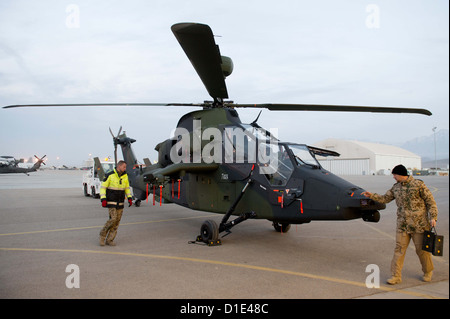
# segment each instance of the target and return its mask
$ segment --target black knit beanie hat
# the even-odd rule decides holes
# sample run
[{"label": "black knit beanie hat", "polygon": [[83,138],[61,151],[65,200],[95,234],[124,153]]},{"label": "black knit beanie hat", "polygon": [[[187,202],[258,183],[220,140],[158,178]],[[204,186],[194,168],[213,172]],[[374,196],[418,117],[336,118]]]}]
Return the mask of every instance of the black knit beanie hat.
[{"label": "black knit beanie hat", "polygon": [[408,172],[406,168],[404,168],[406,167],[402,165],[398,165],[393,168],[392,173],[393,174],[404,176],[408,176]]}]

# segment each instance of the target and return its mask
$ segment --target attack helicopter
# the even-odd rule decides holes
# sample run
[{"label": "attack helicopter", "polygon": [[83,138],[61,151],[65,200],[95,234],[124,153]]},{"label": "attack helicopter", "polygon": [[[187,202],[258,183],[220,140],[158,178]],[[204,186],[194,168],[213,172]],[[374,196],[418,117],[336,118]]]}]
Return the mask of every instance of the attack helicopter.
[{"label": "attack helicopter", "polygon": [[42,164],[46,165],[44,161],[45,155],[41,158],[40,158],[35,155],[34,156],[37,160],[35,164],[30,168],[23,168],[18,166],[19,163],[24,163],[23,159],[18,160],[16,159],[12,156],[0,156],[0,174],[13,173],[23,173],[29,176],[28,172],[33,172],[38,170]]},{"label": "attack helicopter", "polygon": [[232,58],[222,56],[211,29],[208,25],[196,23],[177,23],[170,28],[199,76],[212,100],[201,103],[123,103],[36,105],[12,105],[5,108],[52,106],[196,106],[203,109],[188,113],[181,117],[172,137],[156,145],[155,149],[158,153],[158,163],[152,164],[148,158],[140,165],[132,149],[132,143],[137,142],[124,133],[112,134],[117,162],[117,146],[121,147],[137,206],[151,194],[160,203],[174,203],[190,209],[224,214],[219,223],[212,219],[204,221],[196,240],[211,245],[221,244],[220,234],[228,235],[233,227],[249,219],[266,219],[272,222],[276,232],[287,232],[292,224],[302,224],[318,220],[350,220],[360,218],[368,222],[378,222],[385,205],[362,196],[363,189],[323,169],[315,156],[340,156],[335,152],[303,144],[280,141],[268,131],[258,125],[256,120],[248,124],[242,123],[237,112],[236,108],[264,108],[274,111],[331,111],[354,112],[405,113],[432,115],[427,109],[365,106],[299,104],[239,104],[229,100],[225,79],[233,72]]}]

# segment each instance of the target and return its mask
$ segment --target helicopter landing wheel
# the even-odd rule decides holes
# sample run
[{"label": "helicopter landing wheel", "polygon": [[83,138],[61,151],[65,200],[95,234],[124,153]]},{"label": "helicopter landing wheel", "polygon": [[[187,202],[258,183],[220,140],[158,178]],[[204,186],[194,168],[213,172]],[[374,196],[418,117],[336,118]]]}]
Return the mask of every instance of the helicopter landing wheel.
[{"label": "helicopter landing wheel", "polygon": [[290,229],[291,228],[291,224],[285,223],[279,223],[274,221],[273,224],[273,226],[277,232],[284,233],[288,232]]},{"label": "helicopter landing wheel", "polygon": [[84,196],[89,197],[89,194],[87,188],[87,184],[84,184],[84,186],[83,190]]},{"label": "helicopter landing wheel", "polygon": [[220,239],[218,239],[219,233],[219,229],[215,221],[211,220],[206,220],[206,221],[202,223],[200,235],[197,237],[197,241],[201,241],[205,243],[209,246],[211,246],[220,245],[221,243]]},{"label": "helicopter landing wheel", "polygon": [[92,198],[97,198],[96,191],[95,192],[95,188],[93,185],[91,188],[91,194]]}]

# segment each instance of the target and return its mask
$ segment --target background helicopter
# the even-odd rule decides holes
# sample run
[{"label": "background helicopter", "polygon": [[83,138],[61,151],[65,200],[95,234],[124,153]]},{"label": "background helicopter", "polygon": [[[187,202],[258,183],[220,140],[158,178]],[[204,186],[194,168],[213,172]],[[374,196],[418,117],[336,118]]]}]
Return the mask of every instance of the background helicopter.
[{"label": "background helicopter", "polygon": [[[378,211],[386,207],[360,195],[364,190],[324,170],[316,160],[315,155],[338,157],[337,153],[301,144],[281,142],[257,124],[257,119],[249,124],[242,124],[235,108],[263,108],[280,111],[328,111],[432,114],[428,110],[412,108],[330,105],[294,104],[240,104],[224,100],[229,97],[224,79],[233,72],[233,61],[221,55],[209,26],[195,23],[180,23],[172,26],[173,32],[213,100],[202,103],[196,103],[62,104],[58,106],[99,106],[122,105],[155,106],[198,106],[204,109],[186,114],[179,120],[174,137],[158,144],[155,148],[158,152],[158,164],[151,164],[148,159],[144,159],[145,166],[139,164],[131,148],[134,140],[119,132],[113,139],[117,154],[117,144],[121,146],[137,205],[151,193],[157,201],[171,202],[193,209],[225,214],[218,226],[214,220],[208,220],[203,223],[197,240],[212,245],[220,243],[219,233],[229,233],[234,226],[250,218],[269,219],[277,231],[287,232],[291,224],[308,223],[313,220],[346,220],[362,218],[366,221],[377,222],[381,216]],[[5,108],[27,106],[56,106],[52,105],[12,105]],[[235,132],[243,133],[240,143],[238,137]],[[266,156],[275,161],[260,160]],[[231,215],[239,216],[230,222]],[[210,160],[217,155],[219,160]]]},{"label": "background helicopter", "polygon": [[19,163],[24,163],[23,159],[17,161],[14,157],[10,156],[1,156],[0,159],[0,174],[13,173],[24,173],[28,175],[29,172],[33,172],[38,170],[42,164],[46,165],[44,161],[45,155],[41,158],[40,158],[35,155],[34,156],[37,160],[37,162],[30,168],[23,168],[18,166]]}]

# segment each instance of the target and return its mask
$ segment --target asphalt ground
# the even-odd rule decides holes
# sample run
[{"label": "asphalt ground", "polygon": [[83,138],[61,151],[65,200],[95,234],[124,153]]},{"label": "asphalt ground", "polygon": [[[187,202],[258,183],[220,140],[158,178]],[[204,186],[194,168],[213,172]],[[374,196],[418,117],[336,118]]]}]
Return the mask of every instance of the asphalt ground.
[{"label": "asphalt ground", "polygon": [[[406,256],[402,284],[392,286],[385,283],[390,276],[390,264],[394,247],[396,203],[389,203],[378,223],[368,223],[361,220],[329,222],[319,221],[291,227],[291,231],[282,234],[275,232],[270,222],[265,220],[248,220],[234,228],[232,234],[222,239],[223,245],[214,247],[189,243],[198,235],[202,221],[208,219],[221,220],[222,215],[190,210],[173,204],[153,206],[151,199],[138,207],[126,207],[116,239],[117,246],[99,246],[98,234],[108,217],[107,209],[101,207],[99,200],[83,196],[80,171],[38,171],[27,176],[23,174],[0,175],[0,299],[26,298],[83,298],[218,299],[365,299],[432,299],[449,298],[449,253],[448,244],[449,222],[449,177],[422,177],[434,195],[439,209],[437,232],[445,236],[443,257],[433,257],[435,269],[432,283],[423,283],[420,263],[411,244]],[[384,193],[394,182],[391,176],[351,176],[346,179],[372,192]],[[379,269],[380,288],[368,288],[366,283],[376,284],[377,269]]]}]

